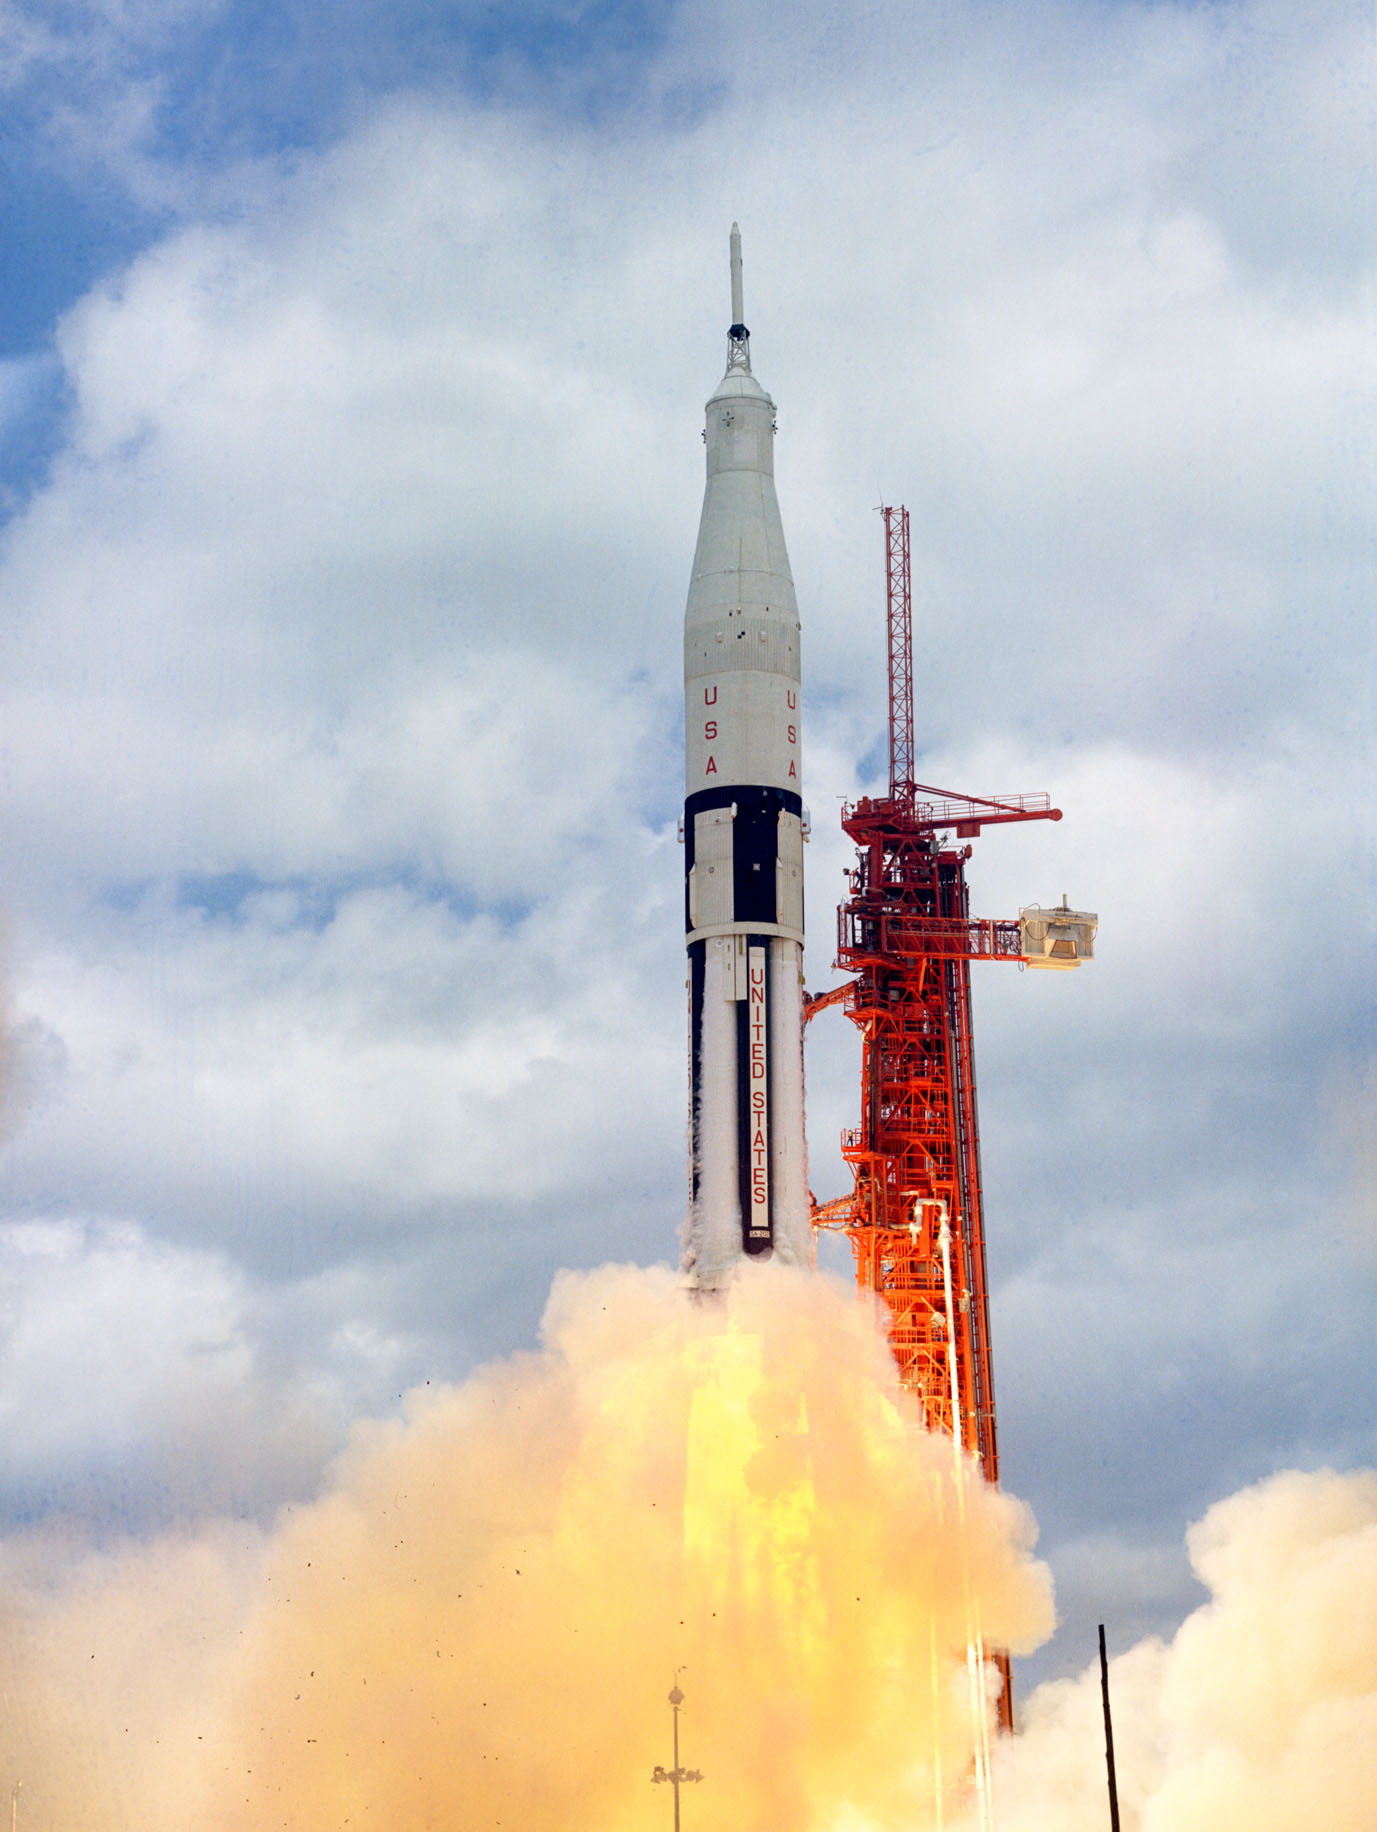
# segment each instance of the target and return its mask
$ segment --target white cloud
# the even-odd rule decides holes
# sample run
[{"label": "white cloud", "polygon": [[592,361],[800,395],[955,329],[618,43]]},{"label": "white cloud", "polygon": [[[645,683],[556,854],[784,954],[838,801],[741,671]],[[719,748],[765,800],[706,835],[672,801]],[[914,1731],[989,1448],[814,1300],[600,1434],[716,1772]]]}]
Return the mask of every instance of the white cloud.
[{"label": "white cloud", "polygon": [[[644,113],[611,126],[397,96],[336,147],[279,171],[239,168],[235,212],[174,230],[68,316],[59,340],[76,406],[70,443],[3,547],[4,847],[20,1010],[47,1040],[41,1103],[9,1152],[13,1214],[146,1224],[160,1289],[224,1324],[245,1367],[310,1317],[292,1378],[385,1402],[393,1371],[518,1333],[559,1260],[668,1256],[682,1196],[683,1046],[675,809],[679,624],[700,486],[699,407],[722,362],[725,226],[742,217],[757,368],[780,404],[779,479],[805,624],[812,984],[826,984],[843,849],[833,816],[883,729],[878,494],[913,506],[923,773],[978,791],[1048,787],[1067,819],[982,840],[971,877],[988,914],[1068,893],[1102,914],[1098,962],[1076,977],[982,975],[977,1009],[1004,1395],[1023,1427],[1045,1366],[1132,1418],[1164,1304],[1186,1361],[1213,1331],[1224,1394],[1200,1457],[1246,1414],[1244,1478],[1322,1421],[1320,1399],[1278,1409],[1255,1363],[1279,1310],[1236,1272],[1284,1251],[1325,1168],[1315,1106],[1333,1061],[1361,1062],[1371,1040],[1352,1035],[1368,901],[1351,842],[1364,628],[1365,325],[1346,201],[1359,186],[1324,91],[1351,41],[1348,15],[1063,7],[981,13],[875,8],[872,32],[804,10],[787,23],[694,12],[648,79]],[[854,1056],[824,1033],[810,1043],[814,1188],[839,1188],[835,1130],[854,1115]],[[128,1416],[156,1413],[191,1349],[161,1312],[147,1335],[167,1345]],[[1174,1522],[1194,1477],[1165,1431],[1149,1460]],[[1336,1290],[1334,1252],[1313,1212],[1305,1238],[1311,1291]],[[1058,1424],[1038,1484],[1064,1487],[1084,1449]],[[123,1291],[128,1257],[82,1249],[93,1294]],[[213,1420],[239,1375],[190,1384],[186,1405]],[[1324,1352],[1347,1386],[1362,1352],[1347,1324]],[[1170,1294],[1150,1283],[1155,1228],[1173,1233]],[[1087,1333],[1075,1282],[1102,1295],[1109,1327]],[[1104,1253],[1102,1292],[1074,1248],[1077,1231]],[[654,109],[691,81],[697,100],[664,125]],[[751,72],[722,58],[750,24]],[[72,1446],[97,1434],[73,1392]]]},{"label": "white cloud", "polygon": [[[1110,1673],[1118,1794],[1126,1824],[1150,1831],[1246,1823],[1277,1831],[1323,1826],[1355,1831],[1367,1822],[1373,1780],[1372,1727],[1377,1712],[1370,1599],[1377,1487],[1372,1471],[1287,1471],[1216,1504],[1187,1534],[1191,1565],[1210,1593],[1169,1645],[1145,1640],[1111,1662]],[[1044,1687],[1028,1701],[1023,1735],[1004,1744],[996,1764],[1002,1822],[1012,1828],[1101,1825],[1107,1808],[1103,1767],[1087,1755],[1104,1749],[1099,1673],[1089,1666],[1077,1681]],[[1123,1626],[1113,1625],[1108,1636],[1111,1652],[1123,1646]]]},{"label": "white cloud", "polygon": [[5,1447],[0,1475],[11,1507],[38,1518],[57,1500],[70,1518],[128,1526],[204,1510],[250,1513],[272,1507],[283,1494],[310,1492],[322,1461],[338,1444],[347,1415],[332,1414],[297,1368],[275,1381],[263,1377],[249,1327],[250,1293],[244,1277],[220,1257],[151,1240],[135,1224],[33,1222],[7,1226],[0,1235],[3,1343],[0,1409]]}]

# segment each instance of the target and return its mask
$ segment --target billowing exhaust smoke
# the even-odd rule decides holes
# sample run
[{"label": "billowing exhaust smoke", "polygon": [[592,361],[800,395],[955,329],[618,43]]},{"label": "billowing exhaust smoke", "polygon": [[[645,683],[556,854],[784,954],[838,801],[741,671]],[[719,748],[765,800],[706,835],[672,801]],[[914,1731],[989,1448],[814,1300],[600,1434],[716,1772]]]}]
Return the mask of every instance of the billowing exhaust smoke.
[{"label": "billowing exhaust smoke", "polygon": [[668,1810],[649,1776],[665,1754],[665,1696],[676,1668],[685,1668],[684,1759],[707,1777],[692,1793],[692,1826],[703,1831],[926,1824],[939,1765],[956,1804],[972,1754],[964,1659],[974,1601],[988,1634],[1027,1650],[1052,1626],[1048,1575],[1031,1557],[1032,1521],[1020,1503],[969,1483],[961,1540],[950,1441],[926,1436],[898,1389],[887,1348],[849,1292],[804,1271],[744,1266],[721,1306],[690,1307],[671,1273],[619,1268],[556,1281],[541,1351],[484,1368],[458,1388],[412,1394],[406,1419],[360,1426],[331,1491],[251,1547],[222,1532],[97,1562],[53,1596],[36,1579],[8,1640],[10,1747],[32,1823],[82,1832],[354,1827],[642,1831]]},{"label": "billowing exhaust smoke", "polygon": [[[48,1832],[232,1832],[352,1828],[636,1832],[668,1824],[669,1795],[650,1776],[668,1758],[666,1692],[682,1668],[681,1760],[704,1775],[684,1804],[685,1832],[953,1832],[967,1824],[973,1758],[965,1656],[973,1611],[987,1636],[1024,1652],[1051,1631],[1051,1599],[1026,1508],[981,1482],[965,1483],[963,1537],[949,1438],[924,1434],[898,1387],[887,1347],[848,1290],[779,1264],[740,1269],[721,1305],[689,1306],[671,1272],[616,1268],[556,1281],[539,1351],[482,1368],[461,1386],[413,1393],[404,1418],[360,1425],[327,1493],[260,1536],[230,1525],[79,1561],[47,1538],[5,1546],[5,1762],[22,1786],[20,1825]],[[1192,1558],[1213,1596],[1168,1645],[1145,1642],[1113,1661],[1116,1753],[1124,1832],[1367,1832],[1377,1783],[1377,1475],[1284,1475],[1218,1505],[1191,1534]],[[1003,1832],[1101,1832],[1108,1825],[1098,1678],[1089,1648],[1084,1679],[1045,1687],[1025,1702],[1022,1734],[996,1744],[993,1823]]]},{"label": "billowing exhaust smoke", "polygon": [[[1377,1471],[1284,1473],[1215,1505],[1187,1536],[1192,1565],[1212,1597],[1188,1618],[1170,1644],[1146,1640],[1111,1662],[1115,1752],[1123,1832],[1369,1832],[1377,1817]],[[1098,1668],[1089,1667],[1079,1680],[1043,1686],[1025,1705],[1022,1734],[997,1752],[996,1779],[1000,1832],[1102,1832],[1108,1825]]]}]

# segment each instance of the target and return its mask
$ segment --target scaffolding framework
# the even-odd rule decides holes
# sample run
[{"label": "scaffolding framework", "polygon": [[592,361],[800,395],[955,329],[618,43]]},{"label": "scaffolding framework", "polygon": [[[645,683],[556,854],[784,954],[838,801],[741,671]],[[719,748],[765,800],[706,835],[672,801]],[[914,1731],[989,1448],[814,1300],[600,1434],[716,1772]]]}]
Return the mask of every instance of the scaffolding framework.
[{"label": "scaffolding framework", "polygon": [[[837,968],[852,977],[806,1006],[806,1017],[839,1003],[862,1033],[861,1123],[842,1134],[842,1153],[854,1176],[850,1193],[813,1209],[814,1226],[845,1232],[853,1252],[858,1284],[880,1304],[902,1385],[918,1400],[929,1428],[953,1436],[993,1484],[999,1471],[991,1350],[970,984],[971,960],[1030,962],[1020,921],[971,918],[964,870],[982,826],[1062,817],[1044,794],[975,799],[914,782],[913,657],[908,512],[885,507],[891,793],[844,806],[841,825],[858,849],[847,898],[838,909]],[[999,1721],[1013,1727],[1008,1656],[993,1653],[1002,1675]],[[941,1235],[949,1228],[950,1303],[946,1292]]]}]

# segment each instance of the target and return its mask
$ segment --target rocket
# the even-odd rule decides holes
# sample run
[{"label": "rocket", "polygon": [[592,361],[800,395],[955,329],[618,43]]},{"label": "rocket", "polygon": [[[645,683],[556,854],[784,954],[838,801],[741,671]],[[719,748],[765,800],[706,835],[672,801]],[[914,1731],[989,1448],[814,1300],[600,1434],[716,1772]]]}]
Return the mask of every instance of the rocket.
[{"label": "rocket", "polygon": [[742,1258],[808,1263],[812,1253],[805,1146],[802,1036],[803,858],[806,817],[801,795],[800,622],[773,477],[775,403],[753,375],[743,305],[740,231],[733,223],[730,241],[732,311],[726,371],[706,405],[706,485],[685,619],[686,796],[684,814],[690,1049],[691,1192],[682,1268],[693,1287],[719,1290]]}]

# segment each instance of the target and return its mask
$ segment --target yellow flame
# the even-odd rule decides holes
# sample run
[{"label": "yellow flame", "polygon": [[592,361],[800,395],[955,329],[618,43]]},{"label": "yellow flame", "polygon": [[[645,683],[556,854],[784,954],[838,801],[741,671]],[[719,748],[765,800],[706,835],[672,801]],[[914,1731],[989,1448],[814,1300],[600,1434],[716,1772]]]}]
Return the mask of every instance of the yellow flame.
[{"label": "yellow flame", "polygon": [[695,1362],[686,1449],[684,1544],[690,1587],[699,1597],[699,1613],[722,1614],[733,1608],[755,1617],[768,1610],[789,1619],[797,1642],[817,1641],[823,1628],[814,1536],[816,1497],[809,1456],[806,1396],[798,1394],[794,1419],[782,1418],[775,1442],[767,1445],[757,1416],[764,1379],[764,1341],[734,1328],[700,1346]]}]

